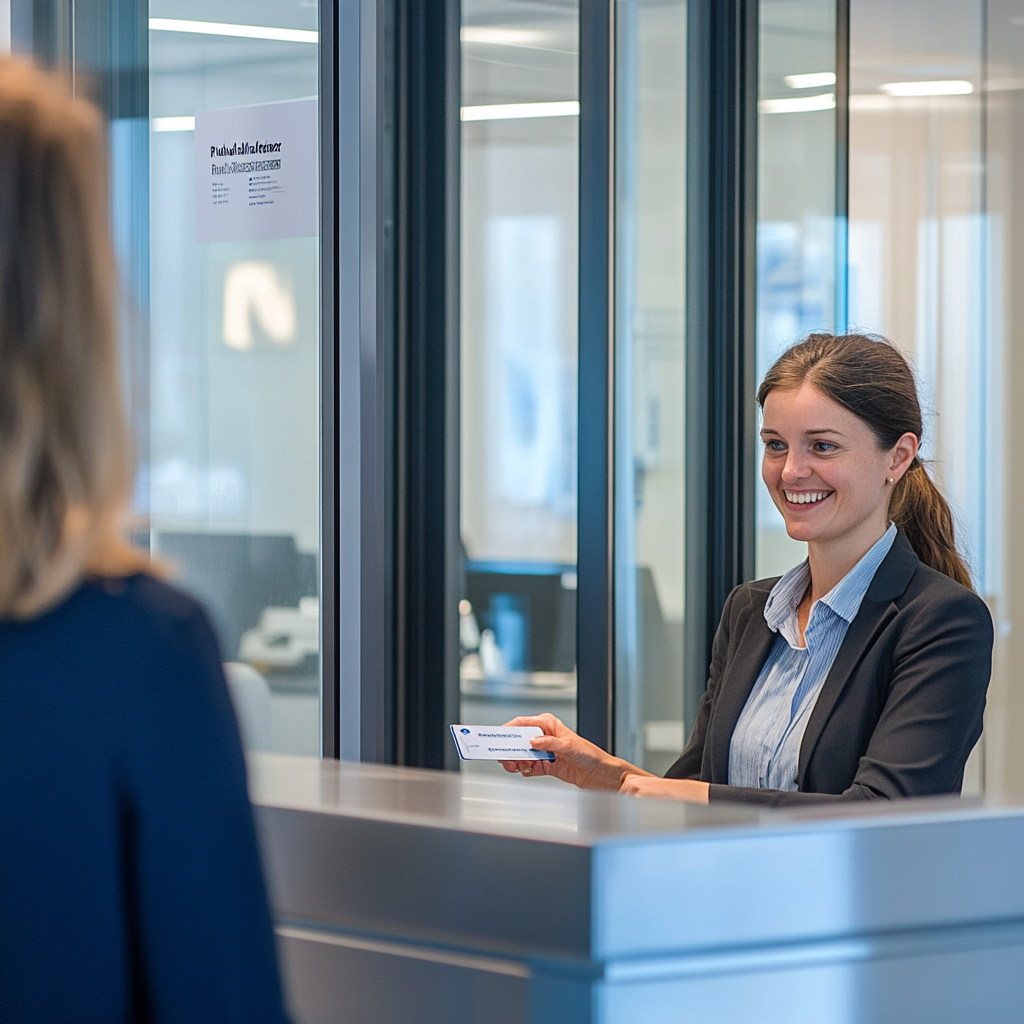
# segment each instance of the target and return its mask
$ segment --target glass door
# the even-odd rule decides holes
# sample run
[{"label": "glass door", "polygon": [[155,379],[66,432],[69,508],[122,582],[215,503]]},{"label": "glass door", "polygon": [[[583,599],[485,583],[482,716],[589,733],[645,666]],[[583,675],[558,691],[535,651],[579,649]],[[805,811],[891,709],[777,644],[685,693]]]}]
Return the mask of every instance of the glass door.
[{"label": "glass door", "polygon": [[[516,715],[552,711],[573,728],[576,721],[576,469],[578,100],[577,83],[578,15],[576,3],[463,0],[461,34],[463,82],[462,106],[461,531],[465,555],[464,594],[460,607],[462,721],[496,725]],[[472,770],[502,770],[485,762],[462,762]]]},{"label": "glass door", "polygon": [[[908,1],[852,0],[850,44],[850,137],[849,268],[850,321],[860,329],[881,333],[902,349],[915,369],[924,413],[923,459],[956,514],[957,543],[968,562],[977,589],[999,616],[1002,612],[1002,480],[1009,477],[1000,418],[1012,395],[1003,391],[1001,307],[1014,293],[1003,280],[1002,238],[1007,184],[1019,170],[1005,157],[1002,115],[1022,87],[1012,61],[1019,60],[1021,30],[1014,20],[1016,5],[991,6],[977,0],[933,0],[926,13]],[[990,715],[986,732],[965,772],[964,792],[976,792],[983,787],[983,751],[989,735],[997,736],[993,749],[1000,761],[998,715]],[[997,669],[990,692],[990,707],[999,707],[1007,680],[999,673],[1001,649],[997,647]],[[996,45],[986,64],[986,18]],[[1007,620],[997,644],[1010,632]],[[994,782],[1002,773],[1002,764],[992,772]]]},{"label": "glass door", "polygon": [[[759,30],[756,377],[758,384],[780,352],[812,331],[834,331],[841,318],[846,277],[841,196],[837,196],[837,20],[839,5],[835,0],[760,0]],[[760,478],[760,451],[756,471],[756,578],[779,576],[806,557],[805,546],[788,538],[782,518]]]},{"label": "glass door", "polygon": [[122,328],[138,462],[135,498],[138,538],[171,567],[177,583],[202,599],[214,622],[247,747],[314,755],[320,750],[320,402],[318,4],[313,0],[158,0],[92,5],[12,0],[13,45],[71,73],[75,89],[95,99],[110,118],[113,227],[124,287]]},{"label": "glass door", "polygon": [[615,393],[615,753],[653,772],[664,772],[685,745],[683,674],[685,509],[686,137],[687,5],[685,0],[618,0],[616,24],[616,76]]}]

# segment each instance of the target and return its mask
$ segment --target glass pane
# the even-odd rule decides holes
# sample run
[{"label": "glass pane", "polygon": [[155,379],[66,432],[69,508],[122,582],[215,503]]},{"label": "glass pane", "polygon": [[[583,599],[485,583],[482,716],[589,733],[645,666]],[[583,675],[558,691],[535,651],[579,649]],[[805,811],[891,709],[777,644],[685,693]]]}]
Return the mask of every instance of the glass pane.
[{"label": "glass pane", "polygon": [[[885,335],[903,349],[916,369],[925,417],[923,455],[959,520],[959,539],[981,593],[991,598],[998,573],[998,510],[989,503],[1000,476],[998,432],[992,433],[1001,399],[997,327],[992,318],[1013,288],[999,296],[1000,278],[989,273],[1002,221],[985,216],[986,188],[983,41],[985,5],[981,0],[934,0],[924,8],[907,0],[855,0],[851,7],[849,294],[851,325]],[[1002,11],[996,36],[1013,46],[1017,5]],[[988,168],[1007,198],[1006,164],[993,159]],[[977,761],[970,763],[964,791],[978,786]],[[995,70],[992,84],[1005,86],[1013,71]],[[1004,88],[988,94],[1005,108],[1009,91]]]},{"label": "glass pane", "polygon": [[12,46],[48,66],[69,70],[74,88],[94,99],[110,119],[112,232],[122,279],[122,341],[138,468],[134,499],[138,539],[171,566],[176,582],[204,602],[218,636],[245,743],[251,749],[317,754],[320,734],[319,591],[319,310],[318,4],[312,0],[153,0],[149,3],[68,4],[62,0],[12,0]]},{"label": "glass pane", "polygon": [[[760,0],[757,235],[757,382],[782,350],[812,330],[834,330],[837,282],[837,231],[835,186],[836,132],[836,0]],[[756,493],[756,577],[778,576],[805,557],[805,546],[789,539],[781,516],[760,479],[760,462],[758,458]]]},{"label": "glass pane", "polygon": [[684,744],[682,651],[684,603],[684,386],[686,135],[686,0],[617,0],[617,75],[615,459],[616,753],[653,772],[662,773],[678,756]]},{"label": "glass pane", "polygon": [[[461,528],[466,557],[462,628],[462,720],[493,725],[517,714],[551,711],[571,725],[575,723],[575,648],[577,289],[577,72],[578,28],[576,4],[551,1],[525,4],[508,0],[464,0],[461,32],[463,67],[462,149]],[[502,769],[482,762],[462,762],[480,770]]]},{"label": "glass pane", "polygon": [[925,19],[908,3],[856,3],[852,9],[851,62],[850,321],[888,336],[912,358],[920,378],[926,412],[924,455],[945,494],[953,501],[962,521],[974,573],[981,572],[983,551],[984,401],[987,342],[984,319],[984,195],[981,75],[983,3],[960,0],[936,0]]},{"label": "glass pane", "polygon": [[1024,2],[1020,0],[990,0],[983,9],[987,15],[985,87],[985,214],[984,344],[979,353],[986,361],[983,386],[985,445],[983,504],[979,518],[983,528],[984,543],[974,542],[979,587],[991,606],[996,624],[994,665],[984,737],[984,771],[974,775],[988,793],[1024,793],[1024,702],[1020,666],[1024,657],[1024,635],[1020,611],[1024,598],[1024,566],[1016,500],[1024,475],[1024,450],[1014,441],[1020,430],[1015,401],[1024,394],[1024,361],[1016,356],[1024,350],[1024,323],[1018,303],[1024,298],[1024,204],[1019,200],[1024,183]]},{"label": "glass pane", "polygon": [[[319,749],[319,373],[318,113],[318,4],[296,0],[150,0],[150,174],[149,463],[139,481],[138,508],[149,515],[153,551],[176,565],[180,583],[203,599],[215,622],[247,744],[283,752],[316,754]],[[310,171],[296,178],[300,160]]]},{"label": "glass pane", "polygon": [[320,738],[319,587],[319,305],[318,6],[315,0],[153,0],[149,3],[68,4],[63,0],[12,0],[11,44],[45,65],[70,70],[73,87],[96,101],[110,119],[112,233],[122,279],[122,341],[138,468],[134,499],[139,541],[170,565],[178,584],[197,595],[208,609],[222,649],[244,740],[249,748],[316,755]]}]

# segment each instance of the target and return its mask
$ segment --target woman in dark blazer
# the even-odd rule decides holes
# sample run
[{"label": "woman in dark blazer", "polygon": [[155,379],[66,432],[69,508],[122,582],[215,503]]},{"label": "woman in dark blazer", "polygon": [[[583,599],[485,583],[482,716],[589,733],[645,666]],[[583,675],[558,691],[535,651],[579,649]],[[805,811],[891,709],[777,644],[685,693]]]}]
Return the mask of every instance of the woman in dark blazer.
[{"label": "woman in dark blazer", "polygon": [[188,1024],[284,1024],[286,1018],[240,743],[214,637],[204,612],[191,599],[157,579],[146,555],[129,547],[121,533],[132,478],[118,372],[114,264],[109,242],[103,133],[97,112],[27,64],[0,60],[0,1019],[7,1024],[115,1024],[146,1021]]},{"label": "woman in dark blazer", "polygon": [[700,802],[738,801],[772,806],[959,793],[968,756],[980,736],[991,663],[993,632],[989,610],[973,591],[966,566],[955,548],[952,512],[917,456],[923,424],[912,372],[901,354],[884,340],[862,336],[813,335],[784,353],[766,376],[757,396],[763,411],[763,478],[793,538],[808,543],[808,559],[781,578],[740,585],[728,597],[713,647],[710,676],[686,750],[661,779],[586,742],[550,715],[515,719],[515,724],[541,726],[545,732],[532,745],[556,753],[554,762],[507,762],[506,770],[551,775],[581,786]]}]

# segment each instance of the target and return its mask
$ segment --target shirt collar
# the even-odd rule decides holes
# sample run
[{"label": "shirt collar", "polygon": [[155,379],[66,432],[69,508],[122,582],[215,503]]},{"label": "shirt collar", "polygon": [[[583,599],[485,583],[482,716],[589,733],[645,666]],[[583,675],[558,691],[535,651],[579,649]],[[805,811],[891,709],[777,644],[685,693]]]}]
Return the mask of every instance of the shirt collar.
[{"label": "shirt collar", "polygon": [[769,628],[774,632],[778,632],[784,622],[794,614],[805,594],[810,580],[809,561],[806,559],[787,572],[773,587],[766,602],[764,615]]},{"label": "shirt collar", "polygon": [[[835,587],[820,599],[820,603],[825,604],[848,623],[852,622],[857,613],[875,573],[889,551],[898,532],[895,524],[891,523],[882,536]],[[782,577],[771,590],[765,606],[764,615],[769,628],[774,632],[778,632],[785,622],[794,616],[810,581],[809,561],[805,559]]]}]

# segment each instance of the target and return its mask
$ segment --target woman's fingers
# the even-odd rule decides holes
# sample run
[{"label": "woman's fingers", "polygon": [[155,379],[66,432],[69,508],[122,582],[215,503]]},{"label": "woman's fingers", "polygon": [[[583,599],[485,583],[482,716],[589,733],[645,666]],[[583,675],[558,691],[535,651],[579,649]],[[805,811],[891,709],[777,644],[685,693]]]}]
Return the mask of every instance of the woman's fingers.
[{"label": "woman's fingers", "polygon": [[553,762],[542,760],[525,760],[527,761],[504,762],[500,762],[505,770],[510,773],[519,773],[527,775],[545,774],[549,774],[548,768]]},{"label": "woman's fingers", "polygon": [[622,781],[619,790],[620,794],[634,796],[639,795],[640,789],[638,782],[643,777],[632,774],[627,774]]},{"label": "woman's fingers", "polygon": [[506,723],[504,727],[534,727],[541,728],[545,734],[550,735],[556,734],[565,729],[564,724],[556,717],[549,713],[533,716],[518,716]]},{"label": "woman's fingers", "polygon": [[543,733],[530,739],[531,745],[535,750],[555,754],[555,760],[503,762],[506,772],[516,772],[527,777],[539,775],[552,776],[584,788],[617,789],[620,783],[623,763],[565,726],[560,720],[550,713],[534,716],[518,716],[507,723],[508,727],[538,727]]},{"label": "woman's fingers", "polygon": [[529,742],[534,749],[544,751],[552,751],[565,746],[567,742],[564,738],[546,734],[540,736],[532,737]]},{"label": "woman's fingers", "polygon": [[572,757],[578,760],[597,760],[602,752],[574,733],[562,736],[546,735],[533,737],[530,742],[534,749],[553,753],[558,757]]}]

